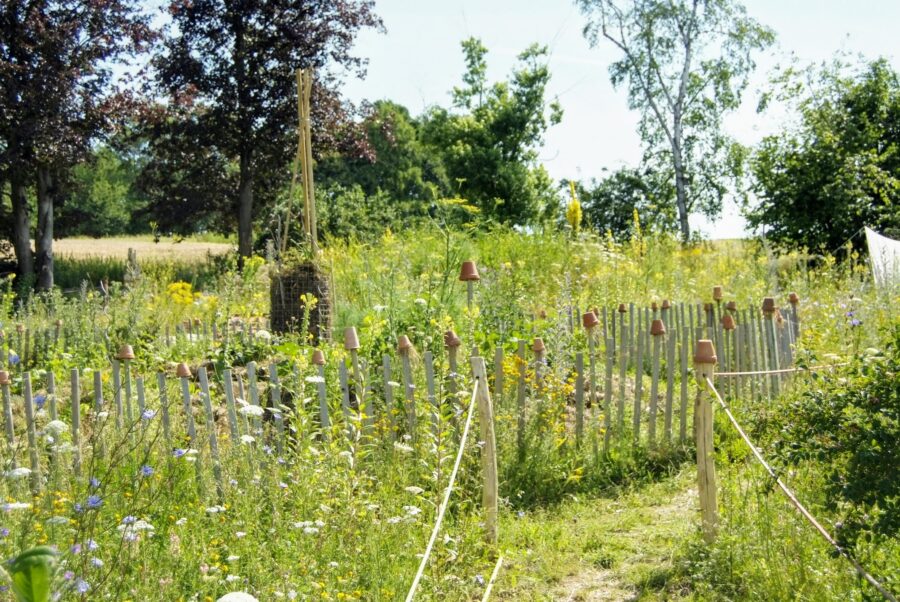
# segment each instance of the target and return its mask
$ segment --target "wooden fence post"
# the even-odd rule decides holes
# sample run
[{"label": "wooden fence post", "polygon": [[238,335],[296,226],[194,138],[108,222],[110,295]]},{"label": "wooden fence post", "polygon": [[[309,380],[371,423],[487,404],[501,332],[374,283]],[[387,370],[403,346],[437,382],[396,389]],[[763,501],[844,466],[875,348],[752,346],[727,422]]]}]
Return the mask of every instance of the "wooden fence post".
[{"label": "wooden fence post", "polygon": [[701,511],[702,528],[704,540],[708,543],[713,543],[716,536],[718,518],[717,509],[716,477],[714,459],[713,424],[713,406],[707,390],[707,379],[713,380],[717,358],[712,340],[699,340],[695,349],[694,362],[695,375],[698,382],[698,391],[694,411],[695,436],[698,473],[698,488]]},{"label": "wooden fence post", "polygon": [[4,414],[5,432],[10,460],[10,469],[16,468],[15,449],[16,444],[11,401],[10,396],[10,375],[6,370],[0,372],[0,388],[2,388],[3,408]]},{"label": "wooden fence post", "polygon": [[482,449],[482,464],[484,481],[483,498],[483,503],[485,514],[485,540],[491,545],[496,545],[498,538],[497,518],[498,514],[498,478],[493,411],[491,398],[488,386],[484,359],[480,357],[472,357],[471,362],[477,388],[476,399],[478,406],[481,433]]},{"label": "wooden fence post", "polygon": [[40,493],[42,486],[42,481],[37,444],[37,438],[32,397],[32,389],[30,372],[23,372],[23,394],[29,454],[31,474],[31,485],[32,493],[36,495]]},{"label": "wooden fence post", "polygon": [[76,368],[72,368],[70,373],[71,383],[71,413],[72,443],[74,448],[73,455],[73,472],[76,477],[81,477],[82,461],[81,448],[80,425],[80,398],[81,394],[79,376],[79,370]]}]

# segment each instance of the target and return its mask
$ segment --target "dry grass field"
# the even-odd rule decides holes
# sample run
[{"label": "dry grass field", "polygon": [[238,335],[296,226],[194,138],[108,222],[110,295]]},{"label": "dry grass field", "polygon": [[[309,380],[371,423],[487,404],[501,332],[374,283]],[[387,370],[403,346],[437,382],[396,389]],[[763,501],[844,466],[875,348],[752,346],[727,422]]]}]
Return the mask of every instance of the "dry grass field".
[{"label": "dry grass field", "polygon": [[148,237],[122,237],[101,239],[79,238],[61,239],[54,242],[54,252],[57,257],[66,257],[78,259],[103,257],[123,259],[127,259],[129,249],[135,249],[139,259],[170,259],[184,261],[201,260],[208,255],[218,255],[226,253],[234,247],[230,244],[219,242],[204,242],[193,240],[185,240],[178,242],[164,240],[157,243]]}]

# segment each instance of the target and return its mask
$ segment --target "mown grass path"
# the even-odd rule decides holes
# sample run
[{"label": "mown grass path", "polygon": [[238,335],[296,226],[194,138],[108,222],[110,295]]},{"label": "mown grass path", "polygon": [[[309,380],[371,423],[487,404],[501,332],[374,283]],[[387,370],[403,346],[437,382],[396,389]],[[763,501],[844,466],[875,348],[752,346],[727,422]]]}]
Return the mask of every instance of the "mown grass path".
[{"label": "mown grass path", "polygon": [[697,497],[693,469],[686,464],[678,474],[663,480],[628,489],[608,492],[603,497],[574,499],[553,508],[524,513],[510,518],[505,526],[504,546],[508,565],[495,590],[497,600],[558,600],[575,602],[677,600],[690,596],[690,591],[675,574],[677,556],[695,533]]}]

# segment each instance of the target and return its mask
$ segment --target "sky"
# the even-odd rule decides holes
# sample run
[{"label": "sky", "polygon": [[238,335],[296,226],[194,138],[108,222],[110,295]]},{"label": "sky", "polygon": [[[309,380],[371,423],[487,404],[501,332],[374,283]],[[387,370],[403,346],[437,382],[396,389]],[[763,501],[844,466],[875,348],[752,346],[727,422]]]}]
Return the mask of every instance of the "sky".
[{"label": "sky", "polygon": [[[625,91],[612,88],[607,66],[619,56],[609,44],[591,48],[581,32],[587,20],[571,0],[376,0],[376,12],[383,20],[387,32],[364,31],[357,39],[356,53],[369,59],[366,79],[347,77],[343,93],[353,101],[387,99],[406,105],[415,115],[434,105],[450,105],[450,89],[460,83],[464,67],[460,42],[471,35],[480,38],[488,49],[488,76],[491,81],[506,78],[522,50],[534,42],[550,47],[549,69],[552,75],[547,97],[558,97],[564,111],[562,122],[548,130],[539,159],[553,178],[601,178],[606,171],[639,164],[641,152],[636,113],[628,109]],[[776,31],[777,45],[757,57],[758,66],[739,110],[725,117],[725,129],[743,144],[752,144],[783,126],[786,115],[777,109],[765,115],[756,114],[758,95],[772,69],[793,55],[802,62],[823,62],[839,51],[861,54],[867,58],[887,57],[900,72],[900,46],[895,29],[900,20],[900,0],[744,0],[749,15]],[[722,216],[714,224],[696,215],[691,224],[715,239],[746,235],[746,225],[734,203],[727,203]]]}]

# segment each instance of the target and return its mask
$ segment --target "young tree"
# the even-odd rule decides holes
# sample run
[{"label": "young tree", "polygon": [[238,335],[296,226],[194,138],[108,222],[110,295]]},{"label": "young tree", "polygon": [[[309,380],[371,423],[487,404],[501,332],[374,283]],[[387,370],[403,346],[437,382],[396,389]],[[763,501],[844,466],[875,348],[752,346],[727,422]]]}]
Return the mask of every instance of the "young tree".
[{"label": "young tree", "polygon": [[456,112],[437,107],[424,116],[423,139],[430,148],[441,156],[450,181],[456,183],[456,193],[472,202],[487,218],[510,224],[524,224],[534,221],[546,206],[555,206],[556,198],[553,183],[543,168],[536,165],[537,151],[548,127],[560,122],[562,111],[557,102],[546,102],[545,93],[551,75],[546,63],[547,49],[533,44],[519,55],[519,64],[509,80],[488,84],[486,74],[486,49],[479,40],[472,38],[462,42],[467,68],[463,77],[464,87],[452,90]]},{"label": "young tree", "polygon": [[622,57],[609,67],[613,85],[626,84],[630,108],[640,111],[639,132],[643,142],[645,164],[673,172],[680,231],[685,242],[690,236],[688,214],[698,210],[712,217],[719,212],[730,181],[734,181],[742,175],[744,152],[721,129],[723,114],[738,107],[750,73],[756,67],[751,54],[770,45],[774,39],[773,32],[747,16],[744,6],[734,0],[576,0],[583,12],[592,19],[585,28],[585,34],[593,46],[605,39],[621,52]]},{"label": "young tree", "polygon": [[153,144],[160,142],[171,147],[190,147],[235,174],[233,187],[220,180],[216,188],[226,188],[237,217],[239,252],[243,257],[252,253],[252,228],[255,198],[272,199],[295,152],[297,119],[295,69],[314,68],[317,74],[313,96],[313,146],[333,144],[334,124],[342,115],[342,103],[336,102],[338,81],[329,69],[339,68],[361,71],[365,62],[351,53],[355,37],[362,28],[381,27],[370,0],[194,0],[190,2],[172,2],[170,36],[154,62],[157,88],[174,104],[192,104],[190,141],[180,140],[181,127],[169,114],[167,127],[153,133]]},{"label": "young tree", "polygon": [[[0,174],[10,185],[13,213],[13,236],[19,275],[28,281],[36,269],[38,289],[48,290],[53,285],[53,256],[52,251],[54,204],[60,195],[69,167],[87,154],[93,141],[111,129],[115,121],[129,106],[128,98],[116,89],[111,66],[133,54],[144,50],[153,37],[147,17],[140,12],[141,3],[136,0],[41,0],[37,1],[7,0],[0,8],[0,120]],[[30,245],[31,225],[27,192],[30,182],[36,186],[38,215],[34,258]]]},{"label": "young tree", "polygon": [[893,237],[900,237],[900,78],[886,60],[876,60],[855,74],[839,63],[820,70],[788,71],[776,90],[781,99],[795,103],[800,122],[795,127],[763,139],[753,157],[754,190],[759,203],[748,212],[749,225],[765,229],[766,236],[784,246],[833,251],[865,226],[873,227]]}]

